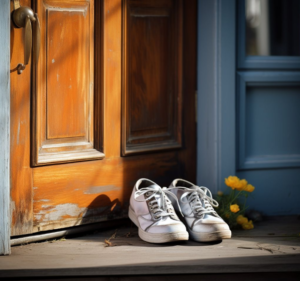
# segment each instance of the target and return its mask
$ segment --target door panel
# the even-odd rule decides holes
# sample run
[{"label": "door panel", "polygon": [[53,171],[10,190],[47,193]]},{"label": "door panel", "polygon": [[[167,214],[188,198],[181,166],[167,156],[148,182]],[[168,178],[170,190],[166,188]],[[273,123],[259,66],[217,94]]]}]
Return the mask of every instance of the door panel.
[{"label": "door panel", "polygon": [[98,158],[103,158],[104,154],[94,149],[94,138],[93,134],[94,118],[94,43],[94,8],[93,1],[45,1],[36,1],[36,9],[40,18],[41,28],[41,51],[38,63],[34,72],[34,81],[35,85],[33,114],[32,118],[34,123],[33,130],[33,165],[42,165],[60,162],[65,162]]},{"label": "door panel", "polygon": [[[163,71],[162,77],[169,81],[159,80],[158,87],[171,87],[172,91],[166,94],[163,90],[152,97],[167,107],[167,114],[160,107],[159,118],[153,124],[158,127],[162,124],[166,132],[171,132],[172,139],[178,141],[181,124],[185,133],[182,142],[182,147],[171,151],[167,145],[165,151],[147,153],[122,157],[121,136],[121,124],[124,124],[122,112],[122,99],[125,95],[124,81],[125,73],[127,81],[134,81],[132,72],[122,69],[122,51],[125,45],[122,36],[124,7],[121,0],[105,0],[103,1],[90,1],[36,1],[35,9],[39,12],[42,34],[41,54],[37,67],[33,68],[32,105],[30,101],[29,67],[20,75],[11,79],[12,83],[19,82],[18,86],[27,93],[19,94],[22,99],[27,99],[24,103],[13,103],[12,112],[12,142],[16,142],[12,149],[13,164],[17,166],[12,172],[12,206],[16,206],[14,215],[23,219],[12,223],[13,235],[54,229],[118,218],[127,217],[129,198],[135,181],[142,177],[149,178],[162,185],[168,185],[176,176],[195,181],[195,110],[194,105],[196,78],[195,56],[196,50],[196,1],[190,1],[185,4],[185,9],[177,5],[178,1],[135,1],[135,3],[166,5],[175,9],[172,26],[173,42],[177,37],[178,45],[183,44],[184,53],[181,59],[178,49],[170,51],[173,55],[178,53],[177,70],[168,75],[164,72],[175,64],[162,64],[159,60],[166,52],[169,42],[163,40],[161,35],[169,30],[169,24],[150,18],[150,26],[162,34],[153,34],[155,40],[159,37],[161,44],[153,46],[155,53],[150,56],[156,63],[152,65],[155,71]],[[151,90],[155,89],[150,75],[145,74],[143,79],[147,78],[144,90],[145,102],[141,105],[148,107],[151,101]],[[18,128],[19,114],[27,118],[28,126],[26,130],[20,129],[21,134],[19,140],[26,140],[26,145],[19,147],[16,143]],[[150,129],[154,104],[144,115],[145,132]],[[154,44],[145,36],[140,37],[140,48],[149,53],[148,44]],[[182,31],[174,31],[174,25],[189,29],[184,42],[178,36]],[[35,165],[30,166],[30,122],[32,123],[31,139]],[[162,149],[162,142],[156,142],[150,139],[151,146],[157,150]],[[89,158],[86,150],[93,150],[101,159]],[[191,10],[195,13],[185,14],[184,19],[178,22],[178,15]],[[135,92],[130,102],[136,107],[138,96]],[[143,131],[143,124],[136,119],[134,124]],[[26,172],[26,182],[22,182],[18,175]],[[139,67],[145,72],[152,72],[139,62]],[[27,220],[29,223],[27,228],[17,228]],[[12,96],[18,90],[16,85],[12,85]],[[24,197],[22,202],[17,201],[20,194]],[[79,146],[85,141],[90,147]],[[94,20],[95,24],[94,30],[90,25]],[[182,122],[179,113],[182,109]],[[93,39],[95,51],[93,55]],[[20,161],[20,155],[25,157]],[[26,213],[26,219],[21,216]],[[30,107],[32,111],[30,120]],[[182,98],[178,100],[182,92]]]},{"label": "door panel", "polygon": [[173,1],[169,0],[159,1],[139,1],[129,0],[124,2],[123,31],[124,44],[123,48],[124,64],[123,73],[124,81],[123,114],[123,138],[122,143],[123,155],[128,155],[133,153],[181,147],[181,114],[182,92],[182,1]]},{"label": "door panel", "polygon": [[[299,144],[300,138],[299,114],[300,98],[300,54],[290,47],[299,45],[299,20],[300,16],[299,1],[279,1],[257,1],[253,7],[249,5],[250,1],[238,1],[238,50],[237,93],[238,102],[237,111],[237,153],[236,172],[237,176],[245,178],[256,187],[253,196],[249,196],[248,207],[261,211],[266,215],[287,215],[298,214],[300,210],[299,200],[300,194],[300,148]],[[255,21],[260,24],[255,24],[252,20],[253,11],[260,10]]]},{"label": "door panel", "polygon": [[[91,106],[88,106],[90,102],[90,94],[89,84],[93,82],[90,76],[90,61],[93,56],[93,32],[89,33],[90,11],[88,3],[84,3],[84,5],[75,8],[77,9],[65,7],[64,3],[59,3],[59,8],[55,5],[51,7],[48,6],[50,2],[43,2],[48,4],[45,8],[46,16],[45,32],[44,32],[46,44],[46,65],[45,65],[47,77],[46,94],[46,125],[47,131],[46,135],[47,139],[53,139],[83,137],[87,134],[86,114]],[[61,62],[59,66],[56,61]],[[94,22],[91,22],[92,27]],[[61,57],[65,58],[62,61]],[[60,121],[67,121],[63,123]]]}]

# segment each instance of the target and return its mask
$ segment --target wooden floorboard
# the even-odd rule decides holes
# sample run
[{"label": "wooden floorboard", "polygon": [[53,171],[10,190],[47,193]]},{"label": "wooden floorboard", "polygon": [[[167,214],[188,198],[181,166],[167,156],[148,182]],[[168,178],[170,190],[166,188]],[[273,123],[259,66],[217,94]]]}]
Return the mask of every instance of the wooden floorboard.
[{"label": "wooden floorboard", "polygon": [[[12,256],[0,256],[0,277],[13,278],[23,278],[23,280],[94,280],[97,276],[98,280],[149,280],[150,276],[158,280],[178,280],[189,274],[189,280],[211,280],[214,276],[219,280],[236,280],[242,276],[244,281],[251,278],[257,280],[297,280],[300,275],[300,221],[297,216],[283,217],[269,218],[262,222],[255,224],[255,229],[248,231],[235,231],[232,238],[214,243],[199,243],[191,241],[160,245],[147,243],[139,239],[136,227],[127,222],[120,226],[102,231],[95,231],[82,236],[12,247]],[[104,241],[109,240],[110,246]]]}]

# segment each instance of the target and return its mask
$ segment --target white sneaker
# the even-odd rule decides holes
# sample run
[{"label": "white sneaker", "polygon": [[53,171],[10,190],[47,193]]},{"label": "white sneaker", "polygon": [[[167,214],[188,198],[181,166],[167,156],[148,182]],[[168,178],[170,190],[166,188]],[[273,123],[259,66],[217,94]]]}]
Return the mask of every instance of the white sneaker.
[{"label": "white sneaker", "polygon": [[185,226],[178,218],[175,212],[171,202],[166,194],[166,193],[170,194],[170,197],[174,197],[174,201],[177,201],[176,197],[165,188],[162,188],[152,181],[147,179],[142,178],[137,181],[134,187],[130,200],[129,217],[139,229],[139,237],[143,240],[152,243],[162,243],[183,240],[188,240],[189,236]]},{"label": "white sneaker", "polygon": [[231,238],[231,232],[229,226],[225,222],[216,212],[213,208],[218,206],[218,202],[212,198],[212,195],[209,189],[203,186],[199,187],[183,179],[175,179],[171,184],[168,190],[174,194],[179,202],[180,210],[171,195],[170,198],[176,210],[181,212],[184,218],[185,223],[189,232],[190,238],[196,241],[202,242],[206,242],[220,240],[226,238]]}]

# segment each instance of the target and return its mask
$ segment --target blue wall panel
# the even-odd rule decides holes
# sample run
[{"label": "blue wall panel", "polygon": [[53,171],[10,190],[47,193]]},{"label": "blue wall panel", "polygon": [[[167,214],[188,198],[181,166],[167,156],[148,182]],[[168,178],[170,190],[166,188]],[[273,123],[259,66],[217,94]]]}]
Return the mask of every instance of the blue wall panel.
[{"label": "blue wall panel", "polygon": [[[198,11],[198,122],[197,183],[209,187],[213,193],[225,189],[224,178],[233,175],[246,179],[256,188],[249,198],[248,203],[250,209],[256,209],[267,215],[283,215],[300,214],[300,110],[300,57],[285,57],[281,56],[259,57],[245,56],[244,47],[245,37],[241,15],[244,11],[244,0],[199,0]],[[238,4],[242,4],[237,13],[234,12]]]},{"label": "blue wall panel", "polygon": [[237,106],[237,168],[239,170],[246,169],[300,167],[300,121],[300,87],[300,72],[276,71],[240,71],[237,75],[237,97],[238,101]]},{"label": "blue wall panel", "polygon": [[248,86],[246,89],[246,131],[246,157],[277,155],[292,155],[297,154],[300,156],[300,114],[300,86],[273,86]]},{"label": "blue wall panel", "polygon": [[255,190],[248,199],[247,204],[250,208],[247,210],[254,209],[260,211],[265,215],[285,215],[300,214],[300,174],[299,169],[293,168],[288,168],[284,169],[255,170],[241,171],[236,174],[241,178],[246,178],[249,182],[255,186]]},{"label": "blue wall panel", "polygon": [[236,174],[239,178],[244,178],[256,188],[249,198],[248,203],[250,209],[256,209],[267,215],[291,215],[300,213],[300,80],[300,56],[246,56],[245,0],[240,0],[236,2],[238,6],[237,21],[237,81],[236,96],[237,100],[236,119]]}]

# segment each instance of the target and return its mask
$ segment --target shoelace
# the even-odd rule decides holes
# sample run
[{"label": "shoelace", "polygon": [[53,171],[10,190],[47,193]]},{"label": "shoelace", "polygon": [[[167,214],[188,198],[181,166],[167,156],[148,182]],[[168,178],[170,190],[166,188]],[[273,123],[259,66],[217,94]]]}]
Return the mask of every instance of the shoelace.
[{"label": "shoelace", "polygon": [[[180,200],[183,204],[183,198],[186,197],[192,209],[192,210],[191,214],[195,212],[196,216],[201,217],[205,214],[208,213],[212,213],[216,214],[215,209],[214,211],[213,207],[217,207],[219,206],[218,202],[214,199],[212,198],[212,194],[210,190],[207,188],[203,186],[199,187],[195,185],[195,188],[187,188],[183,187],[184,191],[187,191],[182,194]],[[203,201],[203,205],[202,203],[199,198],[200,197]],[[177,187],[180,188],[182,187]]]},{"label": "shoelace", "polygon": [[[148,187],[142,188],[135,192],[134,196],[136,201],[141,202],[150,201],[148,204],[150,206],[150,210],[153,212],[154,216],[155,219],[159,219],[162,217],[166,216],[175,215],[175,212],[172,204],[168,197],[165,195],[167,194],[173,197],[176,201],[178,205],[180,211],[182,215],[183,215],[181,211],[179,203],[177,197],[165,187],[161,188],[158,186],[150,186],[152,187]],[[150,196],[143,200],[138,200],[137,198],[142,195]],[[160,201],[162,206],[158,206],[160,205],[158,201],[155,196],[157,195],[161,196],[160,197]],[[153,199],[152,201],[149,200]]]}]

